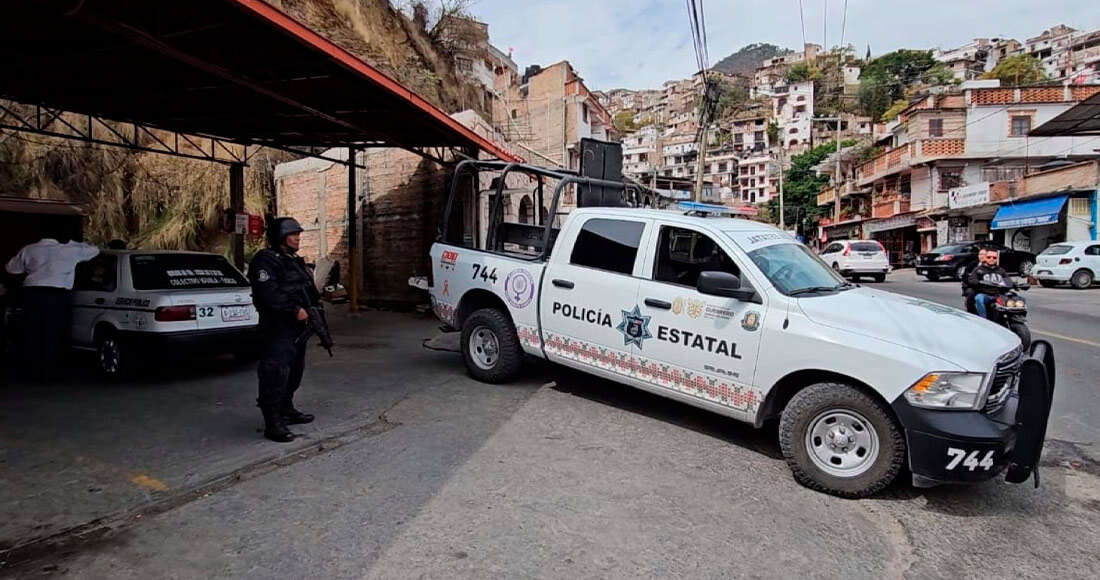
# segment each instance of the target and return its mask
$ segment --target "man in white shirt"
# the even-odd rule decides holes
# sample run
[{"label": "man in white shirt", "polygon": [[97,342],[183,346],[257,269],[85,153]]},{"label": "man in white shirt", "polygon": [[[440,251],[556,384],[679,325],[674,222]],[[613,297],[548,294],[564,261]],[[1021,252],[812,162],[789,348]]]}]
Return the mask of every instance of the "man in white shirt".
[{"label": "man in white shirt", "polygon": [[44,238],[37,242],[23,247],[6,265],[7,272],[14,275],[26,274],[23,284],[24,301],[26,310],[27,342],[29,367],[36,371],[41,379],[48,380],[59,370],[58,360],[68,332],[70,315],[70,293],[74,283],[76,264],[89,260],[100,254],[96,246],[73,241],[62,243],[52,238]]}]

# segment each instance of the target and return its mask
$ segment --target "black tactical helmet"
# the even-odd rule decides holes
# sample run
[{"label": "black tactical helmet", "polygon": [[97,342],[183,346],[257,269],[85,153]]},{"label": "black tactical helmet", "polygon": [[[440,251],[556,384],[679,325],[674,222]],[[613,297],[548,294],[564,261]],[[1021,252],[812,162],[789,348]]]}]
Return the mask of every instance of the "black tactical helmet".
[{"label": "black tactical helmet", "polygon": [[269,246],[273,248],[279,247],[288,235],[304,231],[298,221],[290,217],[281,217],[275,219],[267,230],[267,235]]}]

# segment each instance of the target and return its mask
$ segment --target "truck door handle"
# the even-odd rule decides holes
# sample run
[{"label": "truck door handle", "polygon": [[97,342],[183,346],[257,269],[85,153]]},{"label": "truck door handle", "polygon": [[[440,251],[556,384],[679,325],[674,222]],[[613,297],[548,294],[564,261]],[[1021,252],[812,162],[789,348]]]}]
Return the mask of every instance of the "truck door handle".
[{"label": "truck door handle", "polygon": [[647,298],[643,301],[647,306],[667,310],[671,309],[671,303],[661,300],[651,298]]},{"label": "truck door handle", "polygon": [[573,289],[575,285],[572,281],[565,280],[559,279],[553,279],[552,284],[557,287],[568,289]]},{"label": "truck door handle", "polygon": [[97,298],[94,300],[95,304],[103,304],[105,303],[105,299],[103,298]]}]

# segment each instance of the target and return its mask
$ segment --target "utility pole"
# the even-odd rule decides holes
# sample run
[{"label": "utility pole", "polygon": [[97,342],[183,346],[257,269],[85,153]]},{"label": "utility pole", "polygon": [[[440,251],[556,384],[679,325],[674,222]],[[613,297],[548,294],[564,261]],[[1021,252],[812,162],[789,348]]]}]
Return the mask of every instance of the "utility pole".
[{"label": "utility pole", "polygon": [[783,174],[783,160],[784,150],[781,146],[779,149],[779,165],[778,169],[779,175],[779,226],[781,230],[785,231],[784,187]]},{"label": "utility pole", "polygon": [[703,176],[704,171],[707,142],[707,128],[705,125],[701,127],[700,133],[701,137],[697,147],[698,153],[696,183],[694,197],[694,201],[701,202],[702,198],[703,185],[704,181]]}]

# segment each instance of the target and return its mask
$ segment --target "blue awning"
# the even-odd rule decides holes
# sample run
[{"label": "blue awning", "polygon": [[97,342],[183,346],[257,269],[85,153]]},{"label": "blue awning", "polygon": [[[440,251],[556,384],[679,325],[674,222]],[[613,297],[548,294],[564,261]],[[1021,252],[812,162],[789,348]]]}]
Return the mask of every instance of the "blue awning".
[{"label": "blue awning", "polygon": [[1026,201],[1003,205],[998,210],[991,224],[991,229],[995,230],[1010,229],[1046,225],[1058,222],[1060,213],[1067,199],[1066,195],[1030,201]]}]

